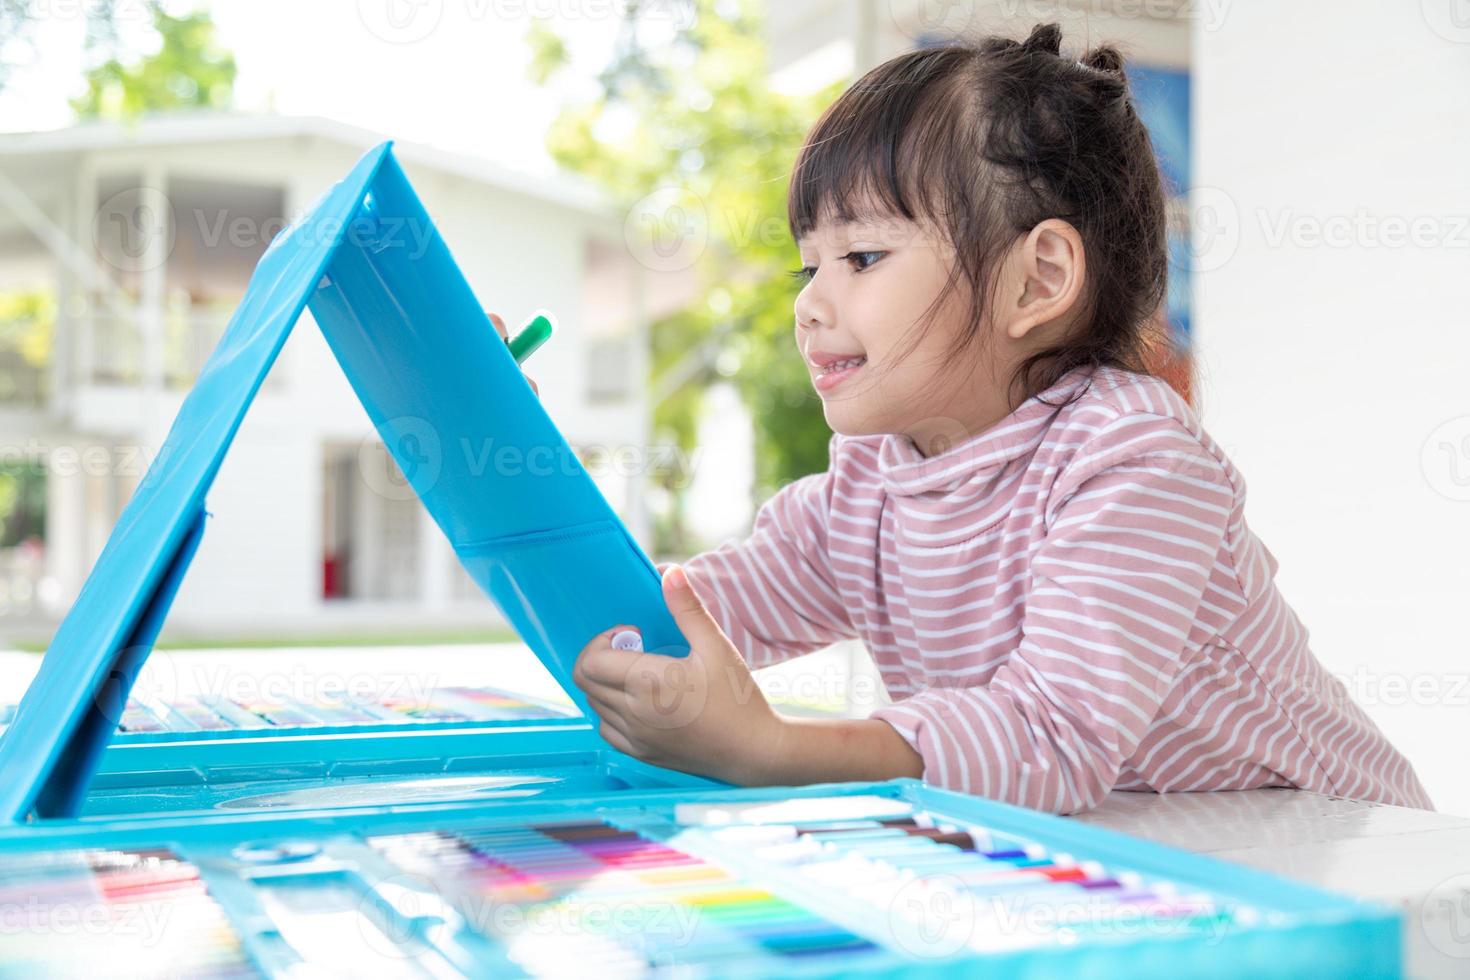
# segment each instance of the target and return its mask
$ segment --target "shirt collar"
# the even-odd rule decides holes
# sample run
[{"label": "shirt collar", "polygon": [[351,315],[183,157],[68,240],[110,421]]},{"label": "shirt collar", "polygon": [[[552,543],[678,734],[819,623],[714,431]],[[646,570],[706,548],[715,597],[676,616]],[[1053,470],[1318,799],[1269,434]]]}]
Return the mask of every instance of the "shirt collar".
[{"label": "shirt collar", "polygon": [[1006,462],[1036,450],[1058,408],[1092,375],[1091,365],[1070,370],[1050,387],[1030,397],[1008,415],[976,435],[966,438],[945,450],[930,457],[922,456],[910,436],[890,433],[883,436],[878,452],[878,467],[885,491],[891,495],[903,496],[952,491],[974,480],[977,475],[1003,467]]}]

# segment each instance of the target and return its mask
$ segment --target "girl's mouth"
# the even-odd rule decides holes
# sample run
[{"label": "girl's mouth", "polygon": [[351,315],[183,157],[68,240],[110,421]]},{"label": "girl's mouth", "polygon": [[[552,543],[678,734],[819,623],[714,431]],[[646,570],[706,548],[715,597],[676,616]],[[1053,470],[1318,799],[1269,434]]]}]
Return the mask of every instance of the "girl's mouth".
[{"label": "girl's mouth", "polygon": [[814,385],[820,391],[828,391],[840,384],[848,378],[858,372],[867,362],[867,357],[857,357],[833,363],[823,368],[814,378]]}]

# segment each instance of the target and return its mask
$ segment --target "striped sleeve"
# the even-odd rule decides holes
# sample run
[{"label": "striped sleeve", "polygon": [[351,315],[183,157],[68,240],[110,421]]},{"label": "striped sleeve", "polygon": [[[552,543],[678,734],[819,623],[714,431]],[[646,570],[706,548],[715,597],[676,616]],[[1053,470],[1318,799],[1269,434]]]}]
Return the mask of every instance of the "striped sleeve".
[{"label": "striped sleeve", "polygon": [[[784,486],[758,509],[751,534],[742,541],[728,541],[716,549],[692,557],[683,564],[692,586],[752,669],[768,666],[858,635],[838,593],[828,549],[827,525],[832,503],[833,471],[809,475]],[[829,459],[837,441],[835,434],[829,444]]]},{"label": "striped sleeve", "polygon": [[926,782],[1042,810],[1066,814],[1091,809],[1105,797],[1158,713],[1177,674],[1203,594],[1227,541],[1235,494],[1222,464],[1174,418],[1134,415],[1107,424],[1084,444],[1059,478],[1048,506],[1048,531],[1032,556],[1019,644],[982,687],[930,688],[872,714],[890,723],[924,759]]}]

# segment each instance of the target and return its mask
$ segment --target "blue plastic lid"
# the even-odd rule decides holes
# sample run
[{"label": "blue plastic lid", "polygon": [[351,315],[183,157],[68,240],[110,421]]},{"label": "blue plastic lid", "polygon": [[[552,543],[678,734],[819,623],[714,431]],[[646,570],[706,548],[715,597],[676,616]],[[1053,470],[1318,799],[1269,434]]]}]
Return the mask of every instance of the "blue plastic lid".
[{"label": "blue plastic lid", "polygon": [[221,340],[181,408],[163,446],[129,502],[68,615],[63,620],[0,745],[0,820],[74,815],[204,530],[205,496],[247,409],[304,307],[309,307],[388,450],[466,567],[586,714],[592,713],[571,679],[572,662],[591,636],[621,621],[639,624],[648,650],[682,656],[689,649],[663,602],[658,572],[613,511],[543,408],[467,283],[385,142],[364,155],[347,175],[271,242]]}]

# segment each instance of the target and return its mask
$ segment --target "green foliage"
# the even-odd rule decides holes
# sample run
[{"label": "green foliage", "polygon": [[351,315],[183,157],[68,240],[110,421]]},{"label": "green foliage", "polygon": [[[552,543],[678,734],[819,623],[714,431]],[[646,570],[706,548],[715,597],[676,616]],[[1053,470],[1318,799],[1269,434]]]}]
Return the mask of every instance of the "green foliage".
[{"label": "green foliage", "polygon": [[39,403],[44,393],[46,380],[45,368],[50,364],[56,318],[55,296],[48,288],[0,292],[0,403],[9,402]]},{"label": "green foliage", "polygon": [[44,469],[39,462],[0,462],[0,548],[10,548],[31,537],[44,535],[46,490]]},{"label": "green foliage", "polygon": [[49,362],[56,316],[55,298],[50,289],[35,289],[0,292],[0,350],[12,352],[30,367],[43,367]]},{"label": "green foliage", "polygon": [[[806,132],[843,83],[807,97],[789,97],[770,90],[762,25],[757,0],[690,0],[670,40],[646,44],[641,38],[670,23],[671,3],[657,3],[644,12],[631,5],[616,56],[601,76],[602,96],[591,104],[567,106],[548,132],[548,148],[558,162],[597,181],[628,209],[650,194],[669,187],[691,205],[679,216],[708,237],[696,267],[702,289],[697,302],[652,326],[652,384],[692,349],[718,335],[719,351],[713,363],[655,407],[656,434],[692,451],[703,388],[723,375],[737,387],[755,419],[758,501],[797,477],[826,469],[829,431],[806,369],[795,350],[793,304],[798,287],[786,273],[800,264],[784,216],[789,171]],[[532,77],[544,82],[566,63],[566,48],[553,32],[543,27],[531,30]],[[673,553],[687,550],[685,541],[665,540],[656,545]]]},{"label": "green foliage", "polygon": [[[158,49],[137,59],[118,51],[86,72],[87,93],[70,104],[80,116],[131,120],[146,111],[186,108],[227,108],[232,100],[236,66],[232,53],[217,45],[212,18],[206,11],[172,15],[156,2],[148,4]],[[107,41],[109,48],[115,46],[116,34],[103,36],[89,36],[89,49],[96,51]]]}]

